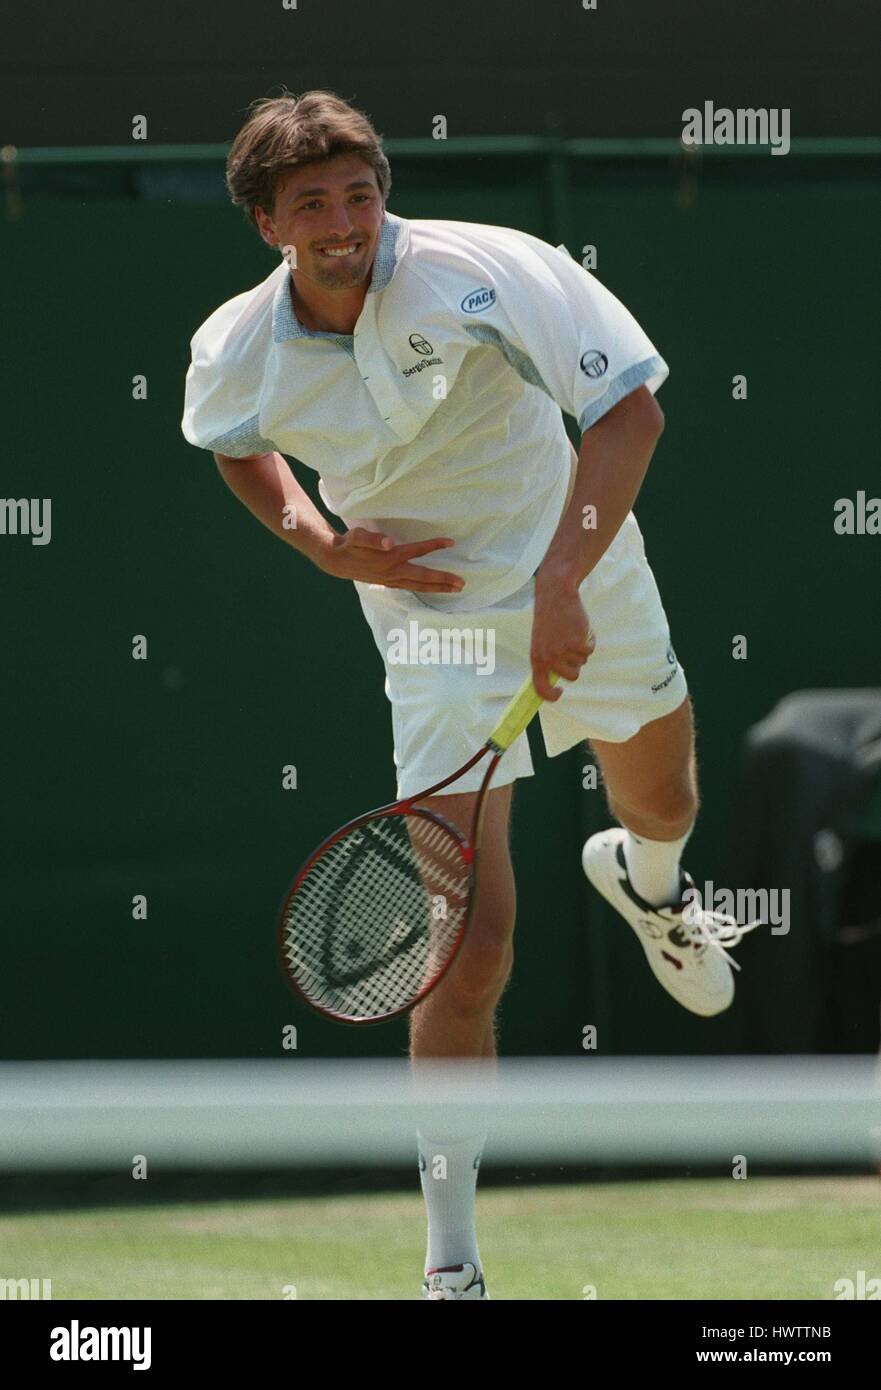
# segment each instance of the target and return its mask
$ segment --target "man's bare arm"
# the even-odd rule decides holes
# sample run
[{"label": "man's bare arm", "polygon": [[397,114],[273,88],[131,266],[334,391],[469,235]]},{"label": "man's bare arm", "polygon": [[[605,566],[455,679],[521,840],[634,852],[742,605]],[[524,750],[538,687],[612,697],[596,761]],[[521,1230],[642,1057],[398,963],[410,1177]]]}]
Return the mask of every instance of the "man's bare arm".
[{"label": "man's bare arm", "polygon": [[[541,697],[553,703],[562,696],[562,687],[549,684],[551,671],[573,682],[594,649],[596,640],[579,595],[580,585],[592,571],[616,535],[634,503],[664,424],[662,411],[644,386],[627,396],[584,434],[570,497],[537,577],[530,656],[534,686]],[[596,527],[584,528],[585,507],[596,507]]]},{"label": "man's bare arm", "polygon": [[297,481],[282,455],[276,452],[239,459],[215,453],[218,470],[231,490],[253,515],[281,539],[315,561],[322,550],[332,545],[337,534],[320,513]]},{"label": "man's bare arm", "polygon": [[[638,494],[658,440],[664,428],[664,415],[651,393],[644,386],[626,396],[583,435],[574,483],[567,506],[539,571],[542,584],[575,592],[599,561],[621,527]],[[596,528],[584,528],[585,508],[591,505],[596,508]]]},{"label": "man's bare arm", "polygon": [[414,559],[455,543],[451,537],[396,546],[392,537],[360,527],[339,534],[326,521],[296,479],[281,453],[276,452],[239,459],[214,453],[218,469],[232,492],[272,533],[301,552],[325,573],[354,581],[421,592],[458,592],[464,585],[455,574],[412,563]]}]

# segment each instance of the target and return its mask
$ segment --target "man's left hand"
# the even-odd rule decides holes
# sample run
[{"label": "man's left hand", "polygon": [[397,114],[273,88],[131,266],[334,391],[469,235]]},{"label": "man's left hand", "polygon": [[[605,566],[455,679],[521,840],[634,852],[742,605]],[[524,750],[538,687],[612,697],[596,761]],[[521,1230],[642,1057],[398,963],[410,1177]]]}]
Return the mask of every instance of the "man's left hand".
[{"label": "man's left hand", "polygon": [[554,702],[562,696],[564,690],[549,683],[549,676],[552,671],[564,680],[575,681],[595,647],[595,636],[576,588],[563,586],[549,579],[543,582],[541,572],[536,580],[535,602],[530,653],[533,681],[536,691],[543,699]]}]

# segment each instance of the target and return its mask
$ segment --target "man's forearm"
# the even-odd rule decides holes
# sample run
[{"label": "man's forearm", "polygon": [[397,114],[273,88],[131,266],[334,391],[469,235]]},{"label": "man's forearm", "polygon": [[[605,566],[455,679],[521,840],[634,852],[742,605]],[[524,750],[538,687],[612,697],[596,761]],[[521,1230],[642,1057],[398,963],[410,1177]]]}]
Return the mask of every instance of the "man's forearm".
[{"label": "man's forearm", "polygon": [[540,569],[541,584],[576,590],[599,561],[619,530],[637,497],[658,439],[663,429],[663,415],[647,392],[638,399],[627,397],[583,435],[571,497]]},{"label": "man's forearm", "polygon": [[215,454],[218,469],[231,490],[250,511],[277,536],[311,559],[337,535],[320,513],[297,481],[282,455],[276,452],[247,459],[237,459]]}]

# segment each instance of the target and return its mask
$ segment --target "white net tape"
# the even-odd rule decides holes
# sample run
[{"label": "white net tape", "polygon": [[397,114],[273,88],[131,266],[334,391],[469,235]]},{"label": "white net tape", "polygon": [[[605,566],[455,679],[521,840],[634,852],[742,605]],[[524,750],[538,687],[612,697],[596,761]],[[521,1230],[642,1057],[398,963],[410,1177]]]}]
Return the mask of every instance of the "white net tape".
[{"label": "white net tape", "polygon": [[754,1160],[806,1164],[881,1162],[881,1075],[875,1058],[858,1056],[507,1060],[497,1068],[480,1062],[422,1064],[417,1078],[406,1061],[309,1061],[305,1059],[208,1062],[29,1062],[0,1064],[0,1170],[119,1169],[141,1153],[154,1163],[183,1168],[288,1167],[316,1164],[412,1164],[416,1129],[442,1126],[445,1132],[487,1129],[486,1163],[715,1162],[741,1153]]}]

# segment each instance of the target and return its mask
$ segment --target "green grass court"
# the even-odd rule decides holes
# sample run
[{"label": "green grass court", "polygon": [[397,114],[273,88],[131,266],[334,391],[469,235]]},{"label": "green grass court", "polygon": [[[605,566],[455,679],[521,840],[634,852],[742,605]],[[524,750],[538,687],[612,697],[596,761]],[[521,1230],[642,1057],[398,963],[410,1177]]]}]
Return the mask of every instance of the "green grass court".
[{"label": "green grass court", "polygon": [[[832,1300],[836,1279],[881,1278],[881,1177],[870,1175],[798,1178],[688,1179],[482,1188],[478,1194],[478,1233],[492,1299],[583,1300],[585,1286],[594,1285],[598,1299]],[[51,1278],[53,1299],[282,1299],[284,1286],[295,1286],[298,1300],[406,1300],[418,1298],[424,1251],[424,1210],[416,1179],[413,1192],[234,1200],[81,1207],[75,1210],[0,1212],[2,1277]]]}]

